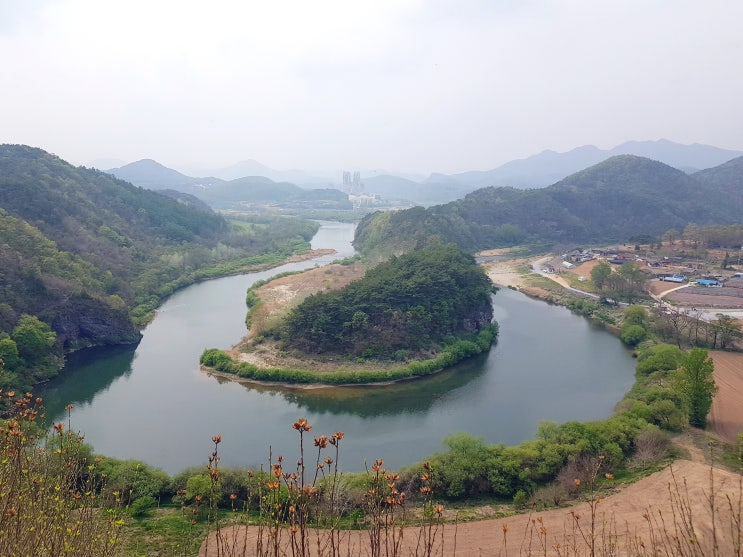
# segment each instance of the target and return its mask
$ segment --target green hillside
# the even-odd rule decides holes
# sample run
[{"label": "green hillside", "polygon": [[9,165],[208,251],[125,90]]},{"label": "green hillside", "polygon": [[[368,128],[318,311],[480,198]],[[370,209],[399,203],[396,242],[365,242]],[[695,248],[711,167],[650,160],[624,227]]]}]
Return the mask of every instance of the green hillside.
[{"label": "green hillside", "polygon": [[[317,224],[298,220],[256,217],[249,222],[230,222],[196,200],[180,195],[175,198],[137,187],[99,171],[74,167],[43,150],[19,145],[0,145],[0,356],[5,364],[0,372],[0,387],[11,385],[25,386],[58,371],[63,351],[91,345],[133,343],[140,339],[138,328],[160,302],[178,288],[203,278],[228,274],[246,266],[277,261],[296,250],[309,248],[308,241],[317,229]],[[32,363],[33,350],[20,341],[23,331],[17,331],[20,323],[33,329],[35,346],[50,358]]]},{"label": "green hillside", "polygon": [[398,350],[414,353],[438,348],[447,337],[475,332],[490,323],[493,314],[490,298],[492,286],[488,278],[472,257],[451,245],[433,245],[398,257],[394,257],[367,271],[364,277],[339,290],[317,294],[307,298],[289,314],[278,334],[286,347],[310,353],[332,353],[355,356],[392,357]]},{"label": "green hillside", "polygon": [[719,180],[701,180],[659,162],[636,156],[617,156],[570,176],[547,188],[528,190],[509,188],[482,188],[455,202],[426,209],[416,208],[392,214],[376,214],[365,218],[357,228],[355,245],[362,250],[411,250],[427,237],[433,235],[472,250],[531,243],[535,244],[627,242],[630,238],[643,235],[655,237],[672,228],[681,230],[688,224],[728,224],[738,222],[743,211],[743,198],[729,194],[734,187],[735,172],[721,173]]},{"label": "green hillside", "polygon": [[705,188],[718,191],[723,198],[734,203],[738,206],[743,205],[743,157],[738,157],[716,167],[700,171],[693,174],[693,178],[704,186]]}]

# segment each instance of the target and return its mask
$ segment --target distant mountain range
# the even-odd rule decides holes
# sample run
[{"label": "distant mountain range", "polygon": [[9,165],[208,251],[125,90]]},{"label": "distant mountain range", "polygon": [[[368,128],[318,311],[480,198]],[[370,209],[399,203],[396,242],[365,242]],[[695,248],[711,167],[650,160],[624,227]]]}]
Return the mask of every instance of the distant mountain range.
[{"label": "distant mountain range", "polygon": [[743,155],[743,151],[734,151],[701,144],[683,145],[663,139],[656,141],[629,141],[609,150],[603,150],[593,146],[583,146],[564,153],[559,153],[549,150],[525,159],[515,160],[489,171],[473,171],[450,175],[432,174],[425,182],[433,184],[460,184],[473,189],[490,186],[509,186],[519,188],[534,188],[548,186],[578,171],[618,155],[635,155],[658,161],[688,173],[716,166],[732,159]]},{"label": "distant mountain range", "polygon": [[[244,175],[238,178],[226,180],[214,177],[199,178],[188,176],[150,159],[144,159],[106,172],[142,188],[161,191],[165,190],[178,192],[195,197],[214,208],[223,209],[245,208],[245,204],[278,204],[285,207],[299,207],[310,205],[327,209],[350,209],[351,205],[346,194],[337,189],[327,188],[307,189],[290,182],[277,182],[265,176],[257,175]],[[260,170],[262,165],[252,160],[250,164],[237,164],[234,169]],[[233,174],[239,173],[235,170]]]},{"label": "distant mountain range", "polygon": [[[687,173],[718,166],[725,162],[743,155],[743,151],[728,150],[701,144],[685,145],[663,139],[655,141],[630,141],[605,151],[594,146],[584,146],[562,153],[548,150],[524,159],[515,160],[491,170],[466,172],[448,175],[435,173],[422,180],[416,180],[414,176],[393,174],[376,171],[363,177],[365,191],[391,201],[406,201],[426,206],[454,201],[479,188],[491,186],[510,186],[518,189],[541,188],[553,184],[574,173],[618,155],[635,155],[658,161]],[[192,194],[209,203],[207,190],[241,178],[260,177],[269,179],[271,183],[294,184],[307,187],[328,187],[329,180],[312,176],[300,170],[277,171],[253,160],[246,160],[229,167],[213,171],[209,178],[193,178],[150,160],[143,160],[107,171],[138,186],[153,189],[173,189]]]},{"label": "distant mountain range", "polygon": [[601,244],[631,241],[635,237],[656,238],[671,228],[681,232],[690,223],[700,225],[720,225],[740,223],[743,215],[743,155],[716,167],[690,175],[658,161],[632,155],[618,155],[573,174],[548,187],[527,190],[508,187],[486,187],[470,193],[461,199],[426,209],[420,207],[393,213],[380,213],[364,218],[357,229],[355,243],[359,249],[398,253],[415,248],[433,235],[471,250],[526,244]]},{"label": "distant mountain range", "polygon": [[300,186],[312,188],[326,187],[333,182],[331,177],[314,176],[302,170],[297,170],[279,171],[262,164],[252,159],[248,159],[237,163],[228,167],[210,170],[209,174],[220,179],[229,181],[248,176],[262,176],[270,179],[276,182],[287,182],[296,184]]}]

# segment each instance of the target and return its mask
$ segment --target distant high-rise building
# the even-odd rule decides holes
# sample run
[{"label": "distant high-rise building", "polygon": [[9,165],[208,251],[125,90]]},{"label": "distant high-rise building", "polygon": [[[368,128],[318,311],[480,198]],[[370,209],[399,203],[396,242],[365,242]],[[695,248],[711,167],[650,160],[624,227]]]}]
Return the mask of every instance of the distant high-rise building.
[{"label": "distant high-rise building", "polygon": [[343,185],[342,189],[347,193],[354,195],[359,195],[364,193],[364,185],[361,181],[360,171],[354,171],[353,174],[349,171],[343,171],[342,178],[343,176]]}]

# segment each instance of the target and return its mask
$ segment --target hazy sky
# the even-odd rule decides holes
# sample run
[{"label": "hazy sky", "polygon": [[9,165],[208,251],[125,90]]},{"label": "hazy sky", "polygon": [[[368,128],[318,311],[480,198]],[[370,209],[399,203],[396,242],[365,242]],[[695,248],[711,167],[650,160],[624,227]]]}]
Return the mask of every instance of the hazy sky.
[{"label": "hazy sky", "polygon": [[627,140],[668,139],[682,143],[704,143],[743,151],[743,0],[242,0],[238,1],[142,0],[0,0],[0,143],[23,143],[44,148],[77,165],[108,157],[129,162],[148,157],[175,168],[221,166],[252,158],[279,170],[385,169],[426,173],[486,169],[548,149],[566,151],[588,143],[607,149]]}]

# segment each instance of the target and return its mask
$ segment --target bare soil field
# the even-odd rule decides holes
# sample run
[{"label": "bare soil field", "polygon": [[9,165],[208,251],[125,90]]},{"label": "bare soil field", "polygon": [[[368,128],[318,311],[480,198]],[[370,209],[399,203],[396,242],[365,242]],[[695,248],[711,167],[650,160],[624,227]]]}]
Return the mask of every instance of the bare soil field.
[{"label": "bare soil field", "polygon": [[599,260],[593,259],[594,260],[587,261],[581,264],[570,271],[577,276],[583,276],[589,279],[591,271],[595,266],[599,264]]},{"label": "bare soil field", "polygon": [[679,284],[675,283],[668,282],[656,280],[651,280],[646,283],[648,289],[651,294],[659,295],[674,289],[674,288],[678,288]]},{"label": "bare soil field", "polygon": [[[735,555],[733,535],[739,528],[731,527],[731,515],[727,497],[734,502],[739,501],[741,475],[692,461],[677,461],[672,466],[625,487],[621,487],[595,504],[593,536],[591,534],[592,511],[588,501],[569,507],[502,518],[460,523],[449,521],[437,531],[431,554],[444,557],[466,557],[519,555],[580,556],[590,555],[590,541],[594,539],[596,556],[673,555],[692,554],[679,550],[679,543],[685,550],[705,548],[693,554],[711,554],[713,530],[709,499],[711,494],[717,520],[715,528],[720,555]],[[210,557],[219,555],[254,556],[259,528],[252,526],[225,528],[221,537],[230,547],[218,546],[216,534],[212,534],[202,545],[200,557]],[[340,556],[371,556],[367,531],[342,532]],[[404,530],[401,548],[395,555],[424,555],[419,543],[420,527],[409,527]],[[285,548],[277,555],[292,555],[288,542],[290,533],[284,532]],[[656,540],[655,547],[665,546],[665,551],[651,552],[651,535]],[[322,532],[311,532],[314,540],[327,534]],[[319,555],[313,541],[311,555]],[[684,521],[679,517],[684,512]]]},{"label": "bare soil field", "polygon": [[685,289],[680,289],[667,295],[666,299],[685,306],[692,306],[710,308],[735,309],[743,308],[743,298],[738,296],[712,295],[706,295],[692,292]]},{"label": "bare soil field", "polygon": [[726,443],[736,444],[739,433],[743,432],[743,354],[723,351],[710,351],[709,354],[712,358],[714,363],[714,378],[719,389],[713,401],[709,419],[709,426],[716,435]]}]

